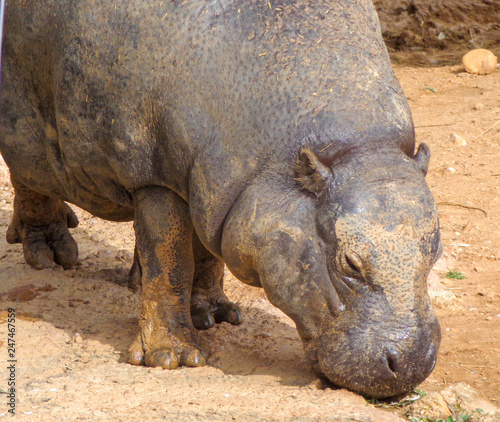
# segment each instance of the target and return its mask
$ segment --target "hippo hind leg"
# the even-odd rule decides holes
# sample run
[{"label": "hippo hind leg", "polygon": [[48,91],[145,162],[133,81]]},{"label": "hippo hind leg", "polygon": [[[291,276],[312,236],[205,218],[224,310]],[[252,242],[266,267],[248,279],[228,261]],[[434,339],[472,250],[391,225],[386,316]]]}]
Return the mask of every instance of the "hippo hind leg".
[{"label": "hippo hind leg", "polygon": [[54,262],[67,270],[76,265],[78,261],[78,246],[69,232],[68,228],[78,227],[78,219],[70,207],[63,201],[45,196],[35,192],[11,178],[12,184],[15,190],[14,209],[12,220],[7,231],[7,242],[11,244],[22,242],[25,260],[28,264],[37,269],[51,267]]},{"label": "hippo hind leg", "polygon": [[208,329],[218,323],[225,321],[238,326],[242,321],[241,312],[239,306],[229,301],[223,290],[223,285],[224,265],[222,261],[210,253],[202,244],[195,233],[193,236],[193,249],[195,261],[195,271],[191,297],[191,315],[194,326],[200,330]]}]

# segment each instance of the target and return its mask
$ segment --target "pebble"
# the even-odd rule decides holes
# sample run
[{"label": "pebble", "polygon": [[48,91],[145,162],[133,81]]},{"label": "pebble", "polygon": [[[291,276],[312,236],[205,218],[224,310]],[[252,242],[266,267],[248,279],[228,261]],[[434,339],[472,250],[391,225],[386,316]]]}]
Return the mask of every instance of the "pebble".
[{"label": "pebble", "polygon": [[323,388],[324,386],[324,385],[323,381],[319,379],[316,379],[307,384],[307,387],[312,389],[319,390]]},{"label": "pebble", "polygon": [[473,224],[471,220],[469,220],[466,224],[463,229],[463,232],[467,233],[470,232],[473,226]]},{"label": "pebble", "polygon": [[486,75],[494,71],[496,67],[497,63],[497,58],[491,51],[484,49],[476,49],[470,51],[462,57],[462,62],[467,72],[473,74],[482,75]]},{"label": "pebble", "polygon": [[480,111],[484,109],[484,104],[480,103],[478,103],[473,106],[474,111],[475,110]]},{"label": "pebble", "polygon": [[448,171],[451,173],[456,173],[456,169],[452,167],[447,168],[447,172]]},{"label": "pebble", "polygon": [[457,146],[463,146],[467,145],[467,143],[465,139],[455,133],[451,133],[450,136],[450,140]]}]

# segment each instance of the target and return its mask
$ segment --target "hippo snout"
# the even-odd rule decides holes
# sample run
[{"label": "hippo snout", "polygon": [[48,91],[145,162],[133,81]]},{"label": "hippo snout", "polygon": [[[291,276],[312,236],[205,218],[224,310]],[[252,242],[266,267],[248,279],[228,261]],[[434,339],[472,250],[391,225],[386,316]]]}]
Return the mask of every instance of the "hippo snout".
[{"label": "hippo snout", "polygon": [[424,380],[431,373],[435,366],[440,342],[440,328],[437,320],[434,316],[430,322],[423,324],[418,328],[400,327],[395,329],[390,327],[380,327],[363,330],[357,328],[344,331],[338,330],[322,335],[319,342],[317,357],[320,372],[334,384],[370,397],[379,398],[385,398],[409,392]]}]

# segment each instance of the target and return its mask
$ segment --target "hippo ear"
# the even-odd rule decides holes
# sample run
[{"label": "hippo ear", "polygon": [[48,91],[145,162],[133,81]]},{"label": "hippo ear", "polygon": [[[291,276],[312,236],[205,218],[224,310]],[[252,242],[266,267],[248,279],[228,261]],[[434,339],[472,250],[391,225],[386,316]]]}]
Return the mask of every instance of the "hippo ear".
[{"label": "hippo ear", "polygon": [[308,190],[318,197],[321,193],[329,183],[333,176],[331,171],[328,167],[321,163],[314,153],[308,147],[302,147],[296,165],[295,172],[296,176],[294,180],[298,181],[303,189]]},{"label": "hippo ear", "polygon": [[417,152],[414,158],[418,166],[421,170],[423,172],[424,176],[427,174],[430,157],[430,150],[428,146],[424,143],[421,143],[418,148]]}]

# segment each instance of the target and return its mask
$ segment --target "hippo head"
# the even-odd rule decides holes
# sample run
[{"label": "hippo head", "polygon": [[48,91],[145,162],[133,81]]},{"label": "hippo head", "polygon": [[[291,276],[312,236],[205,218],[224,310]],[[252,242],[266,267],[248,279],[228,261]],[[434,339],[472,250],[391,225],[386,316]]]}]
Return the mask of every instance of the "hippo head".
[{"label": "hippo head", "polygon": [[337,385],[371,397],[384,398],[408,392],[426,378],[434,368],[440,341],[440,328],[428,297],[426,282],[430,270],[441,253],[438,216],[434,200],[424,179],[429,159],[429,149],[423,143],[413,158],[401,151],[380,153],[376,158],[360,153],[346,154],[327,161],[319,159],[310,149],[302,148],[295,170],[296,189],[281,185],[282,193],[267,198],[265,190],[249,189],[233,209],[225,225],[223,239],[223,256],[229,267],[237,277],[251,284],[264,287],[269,300],[293,319],[304,344],[306,353],[315,370]]}]

